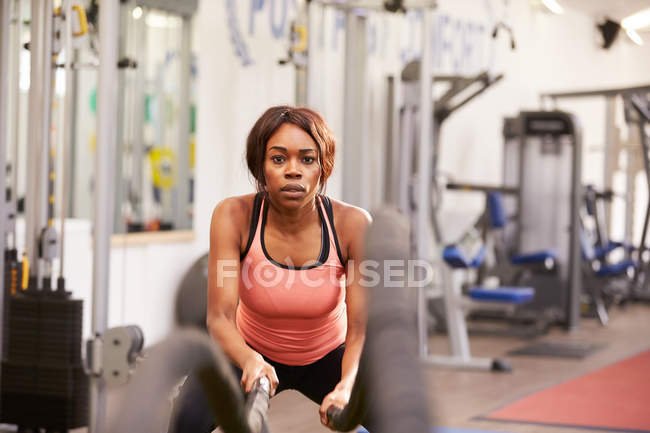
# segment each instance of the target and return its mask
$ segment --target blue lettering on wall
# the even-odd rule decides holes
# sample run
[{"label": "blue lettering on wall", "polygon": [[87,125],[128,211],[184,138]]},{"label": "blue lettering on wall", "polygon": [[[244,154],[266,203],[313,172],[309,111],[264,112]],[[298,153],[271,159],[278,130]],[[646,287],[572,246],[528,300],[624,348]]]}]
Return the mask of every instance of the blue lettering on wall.
[{"label": "blue lettering on wall", "polygon": [[407,35],[408,39],[407,46],[401,50],[400,58],[403,64],[405,64],[420,57],[415,47],[417,46],[417,41],[420,36],[420,32],[417,30],[421,28],[423,15],[421,10],[412,10],[407,12],[406,17],[408,24],[408,33]]},{"label": "blue lettering on wall", "polygon": [[255,16],[256,12],[261,11],[264,5],[264,0],[251,0],[250,5],[249,29],[249,34],[252,35],[254,34],[255,24]]},{"label": "blue lettering on wall", "polygon": [[248,52],[248,49],[242,37],[237,18],[236,0],[226,0],[225,5],[226,9],[227,23],[230,33],[230,39],[233,45],[235,51],[235,55],[239,58],[244,67],[251,65],[253,62]]},{"label": "blue lettering on wall", "polygon": [[439,20],[440,32],[440,42],[439,40],[440,47],[438,63],[439,67],[443,67],[443,59],[451,55],[453,48],[453,36],[448,34],[451,27],[451,18],[447,15],[442,15]]},{"label": "blue lettering on wall", "polygon": [[436,69],[455,74],[469,74],[474,73],[480,68],[487,68],[486,61],[483,57],[484,51],[483,46],[485,42],[485,26],[480,23],[453,18],[445,14],[441,14],[437,17],[435,29],[432,35],[433,64]]},{"label": "blue lettering on wall", "polygon": [[338,47],[338,39],[339,31],[345,28],[346,20],[346,15],[342,12],[337,10],[335,13],[334,28],[332,34],[332,48],[335,52]]},{"label": "blue lettering on wall", "polygon": [[275,38],[278,39],[282,38],[285,32],[287,22],[287,18],[288,0],[282,0],[282,13],[280,22],[278,25],[275,21],[275,5],[277,0],[271,0],[270,24],[272,33]]},{"label": "blue lettering on wall", "polygon": [[377,27],[375,23],[369,23],[367,38],[368,36],[367,45],[367,49],[368,55],[372,56],[376,53],[377,47]]}]

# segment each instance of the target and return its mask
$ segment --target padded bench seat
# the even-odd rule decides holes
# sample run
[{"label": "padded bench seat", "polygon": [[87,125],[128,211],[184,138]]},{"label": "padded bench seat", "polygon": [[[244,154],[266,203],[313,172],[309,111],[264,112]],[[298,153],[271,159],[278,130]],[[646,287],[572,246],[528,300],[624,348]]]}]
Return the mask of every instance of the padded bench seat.
[{"label": "padded bench seat", "polygon": [[525,264],[544,263],[547,259],[551,259],[555,262],[557,258],[555,252],[543,250],[538,252],[522,254],[512,256],[511,260],[513,264]]},{"label": "padded bench seat", "polygon": [[443,259],[449,266],[455,269],[459,269],[478,268],[482,264],[486,257],[487,253],[487,249],[485,245],[482,245],[475,256],[471,258],[466,258],[457,245],[448,245],[443,251]]},{"label": "padded bench seat", "polygon": [[469,294],[470,298],[474,300],[497,302],[505,303],[522,304],[531,301],[534,297],[535,289],[531,287],[510,287],[506,286],[493,288],[487,288],[478,286],[470,289]]}]

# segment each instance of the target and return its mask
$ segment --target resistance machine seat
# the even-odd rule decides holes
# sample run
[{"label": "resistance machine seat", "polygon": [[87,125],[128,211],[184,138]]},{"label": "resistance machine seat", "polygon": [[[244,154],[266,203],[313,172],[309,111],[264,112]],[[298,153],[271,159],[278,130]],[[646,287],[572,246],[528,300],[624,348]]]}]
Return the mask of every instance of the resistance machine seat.
[{"label": "resistance machine seat", "polygon": [[[547,269],[553,269],[557,261],[557,256],[555,252],[550,250],[541,250],[532,252],[516,254],[509,256],[510,263],[513,265],[527,266],[525,265],[542,266]],[[508,218],[505,211],[502,195],[497,192],[489,192],[486,197],[487,203],[486,203],[489,214],[489,224],[490,230],[504,230],[507,224]]]},{"label": "resistance machine seat", "polygon": [[[530,287],[509,286],[493,287],[475,286],[469,289],[468,294],[469,298],[476,301],[507,303],[510,304],[522,304],[530,301],[534,298],[535,292],[534,288]],[[477,254],[470,258],[465,257],[459,246],[454,244],[446,247],[443,252],[443,258],[448,265],[453,269],[477,269],[482,265],[486,257],[486,246],[482,245],[478,250]]]},{"label": "resistance machine seat", "polygon": [[609,320],[607,311],[608,305],[620,303],[629,298],[635,273],[637,272],[638,265],[637,261],[630,259],[625,259],[615,262],[608,261],[608,254],[600,255],[590,236],[589,232],[583,229],[580,234],[581,248],[583,262],[584,286],[591,298],[592,304],[595,309],[596,316],[604,326]]}]

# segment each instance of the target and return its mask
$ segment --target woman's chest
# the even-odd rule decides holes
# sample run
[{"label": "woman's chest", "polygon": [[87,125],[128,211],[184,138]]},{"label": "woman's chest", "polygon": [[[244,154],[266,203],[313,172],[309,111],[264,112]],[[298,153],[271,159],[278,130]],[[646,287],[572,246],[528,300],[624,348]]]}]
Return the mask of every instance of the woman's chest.
[{"label": "woman's chest", "polygon": [[317,226],[304,231],[296,235],[287,235],[279,232],[272,228],[268,228],[263,232],[262,245],[269,259],[286,266],[299,268],[312,266],[317,263],[319,259],[327,259],[327,257],[320,257],[329,240],[324,230]]}]

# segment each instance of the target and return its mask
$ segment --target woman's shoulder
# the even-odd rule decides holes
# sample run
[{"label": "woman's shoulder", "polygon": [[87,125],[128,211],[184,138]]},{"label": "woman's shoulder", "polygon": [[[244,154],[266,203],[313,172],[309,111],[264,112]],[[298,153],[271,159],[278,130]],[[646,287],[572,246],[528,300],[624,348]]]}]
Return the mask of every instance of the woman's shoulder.
[{"label": "woman's shoulder", "polygon": [[332,211],[334,218],[334,222],[338,232],[341,237],[348,235],[360,235],[367,226],[371,223],[372,219],[369,212],[362,208],[335,199],[329,198],[332,205]]},{"label": "woman's shoulder", "polygon": [[246,227],[249,222],[252,212],[256,195],[258,195],[254,193],[244,195],[228,197],[220,201],[215,207],[212,218],[213,222],[226,223],[239,227]]}]

